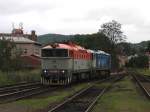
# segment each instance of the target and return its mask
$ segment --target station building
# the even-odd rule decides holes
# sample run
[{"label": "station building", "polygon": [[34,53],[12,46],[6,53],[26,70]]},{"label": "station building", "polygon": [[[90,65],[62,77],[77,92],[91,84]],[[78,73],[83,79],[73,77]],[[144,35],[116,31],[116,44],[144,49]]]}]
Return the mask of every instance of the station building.
[{"label": "station building", "polygon": [[18,28],[20,29],[13,29],[11,33],[0,33],[0,39],[4,39],[3,38],[7,40],[8,39],[12,41],[16,44],[16,48],[20,53],[21,51],[21,56],[22,60],[24,63],[24,65],[22,66],[29,68],[36,68],[40,66],[41,64],[40,55],[41,57],[41,44],[37,42],[37,36],[35,32],[36,31],[31,31],[31,34],[24,34],[22,29]]}]

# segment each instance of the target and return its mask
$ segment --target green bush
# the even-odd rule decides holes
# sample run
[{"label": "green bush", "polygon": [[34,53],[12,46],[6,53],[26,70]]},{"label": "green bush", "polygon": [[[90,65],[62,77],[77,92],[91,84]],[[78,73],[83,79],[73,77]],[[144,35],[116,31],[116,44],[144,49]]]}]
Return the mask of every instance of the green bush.
[{"label": "green bush", "polygon": [[37,70],[28,70],[20,71],[6,72],[1,72],[0,70],[0,86],[5,85],[11,84],[15,84],[21,82],[29,82],[36,81],[40,81],[40,69],[35,69]]},{"label": "green bush", "polygon": [[138,55],[140,56],[133,57],[130,59],[128,63],[126,63],[127,68],[128,67],[137,68],[148,68],[148,64],[149,60],[147,56],[143,55]]},{"label": "green bush", "polygon": [[150,75],[150,69],[136,69],[137,72],[144,75]]}]

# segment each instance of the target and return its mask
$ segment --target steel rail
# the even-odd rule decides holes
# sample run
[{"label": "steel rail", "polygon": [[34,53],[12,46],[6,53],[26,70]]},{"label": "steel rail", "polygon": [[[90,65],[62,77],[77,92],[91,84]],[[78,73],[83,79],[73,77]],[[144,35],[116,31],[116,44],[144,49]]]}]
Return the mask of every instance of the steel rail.
[{"label": "steel rail", "polygon": [[1,86],[0,91],[4,91],[7,90],[20,88],[25,87],[37,85],[41,85],[40,84],[39,82],[31,82],[33,83],[29,83],[18,85],[6,87],[2,87]]},{"label": "steel rail", "polygon": [[142,90],[145,95],[146,95],[149,100],[150,98],[150,94],[147,90],[142,83],[143,82],[139,82],[141,81],[137,78],[137,76],[132,74],[133,77]]},{"label": "steel rail", "polygon": [[0,104],[3,104],[13,102],[18,100],[27,98],[37,95],[44,93],[48,91],[53,91],[57,89],[56,87],[54,88],[48,88],[40,89],[39,91],[28,93],[29,94],[26,93],[20,96],[15,97],[11,99],[6,100],[2,102],[0,102]]},{"label": "steel rail", "polygon": [[90,112],[93,108],[98,100],[99,99],[103,96],[106,91],[111,88],[114,83],[122,79],[124,76],[121,76],[121,77],[113,81],[111,85],[103,89],[102,91],[95,99],[87,109],[85,112]]},{"label": "steel rail", "polygon": [[19,83],[6,85],[0,86],[0,89],[4,88],[17,86],[22,85],[30,84],[34,83],[38,83],[36,82],[40,83],[40,81],[36,81],[34,82],[21,82]]},{"label": "steel rail", "polygon": [[31,88],[18,91],[14,92],[11,92],[6,94],[2,94],[1,93],[0,98],[2,98],[14,95],[22,93],[31,91],[36,90],[42,88],[40,87],[33,87],[35,88]]},{"label": "steel rail", "polygon": [[[89,94],[88,91],[89,90],[94,87],[96,86],[94,85],[92,85],[84,89],[79,92],[78,92],[74,95],[61,103],[50,110],[47,112],[59,112],[57,111],[64,107],[65,109],[65,106],[63,106],[69,104],[69,102],[73,102],[74,99],[75,101],[79,99],[78,97],[81,97],[79,96],[83,97],[84,100],[84,96],[87,96],[84,94]],[[104,88],[98,89],[96,89],[100,92],[98,93],[93,93],[98,95],[92,97],[94,97],[95,98],[90,98],[93,100],[89,101],[89,103],[88,107],[83,111],[79,111],[82,112],[89,112],[94,106],[99,98],[102,97],[106,90],[107,90],[111,87],[113,83],[121,79],[122,78],[124,77],[120,77],[116,79],[110,84],[111,85]],[[99,83],[105,82],[104,81],[104,80],[100,82]],[[108,78],[107,80],[109,80]],[[98,83],[97,81],[96,83]],[[63,112],[65,112],[64,110]]]}]

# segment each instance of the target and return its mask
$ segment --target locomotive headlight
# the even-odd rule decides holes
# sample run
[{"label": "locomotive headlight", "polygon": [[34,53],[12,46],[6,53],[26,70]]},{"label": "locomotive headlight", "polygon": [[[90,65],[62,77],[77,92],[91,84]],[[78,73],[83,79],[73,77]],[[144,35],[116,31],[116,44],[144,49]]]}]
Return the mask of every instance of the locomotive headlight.
[{"label": "locomotive headlight", "polygon": [[44,70],[44,73],[47,73],[47,70]]},{"label": "locomotive headlight", "polygon": [[64,69],[63,71],[62,69],[62,73],[65,73]]}]

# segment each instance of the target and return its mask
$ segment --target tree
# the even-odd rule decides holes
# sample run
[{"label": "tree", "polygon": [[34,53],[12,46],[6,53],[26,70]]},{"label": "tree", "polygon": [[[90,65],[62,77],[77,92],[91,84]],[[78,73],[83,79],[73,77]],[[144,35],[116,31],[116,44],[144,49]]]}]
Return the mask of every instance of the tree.
[{"label": "tree", "polygon": [[17,65],[22,62],[18,61],[20,58],[20,53],[17,53],[17,52],[16,48],[15,43],[10,40],[7,40],[3,38],[4,39],[0,40],[0,70],[5,71],[14,70],[18,67],[20,67],[20,65]]},{"label": "tree", "polygon": [[150,52],[150,41],[147,46],[147,47],[146,51],[149,52]]},{"label": "tree", "polygon": [[147,68],[148,66],[148,64],[149,60],[147,56],[143,55],[139,55],[139,56],[132,57],[129,61],[130,62],[126,63],[127,68],[128,67],[141,68]]},{"label": "tree", "polygon": [[104,34],[108,37],[110,37],[108,38],[112,41],[110,42],[116,43],[125,41],[126,37],[121,30],[121,24],[114,20],[110,21],[112,22],[104,23],[101,27],[101,29],[99,29],[99,33],[100,32]]},{"label": "tree", "polygon": [[131,46],[134,46],[130,43],[124,42],[119,43],[117,44],[117,48],[119,48],[121,52],[121,54],[128,56],[136,54],[136,49]]},{"label": "tree", "polygon": [[109,46],[111,46],[111,42],[110,41],[104,34],[100,33],[93,33],[95,34],[80,35],[75,35],[73,39],[74,42],[82,46],[83,46],[88,49],[99,50],[103,50],[107,52],[110,52],[111,47]]}]

